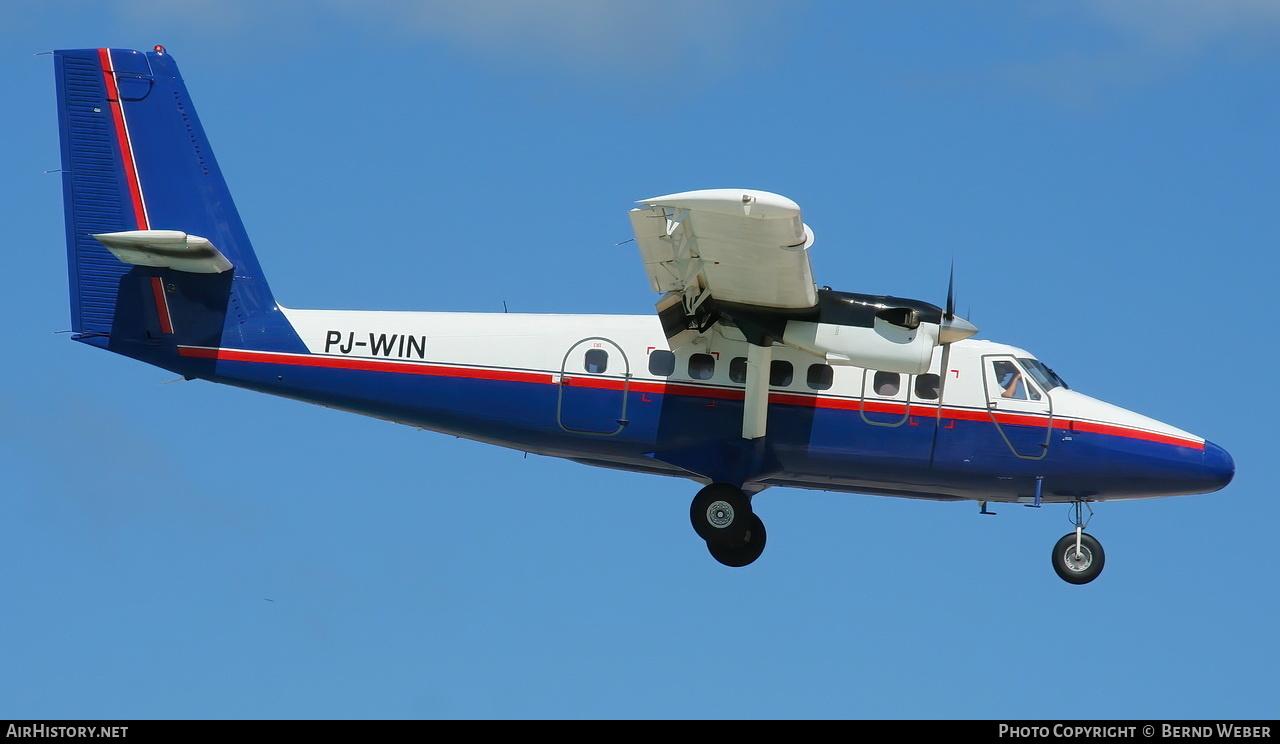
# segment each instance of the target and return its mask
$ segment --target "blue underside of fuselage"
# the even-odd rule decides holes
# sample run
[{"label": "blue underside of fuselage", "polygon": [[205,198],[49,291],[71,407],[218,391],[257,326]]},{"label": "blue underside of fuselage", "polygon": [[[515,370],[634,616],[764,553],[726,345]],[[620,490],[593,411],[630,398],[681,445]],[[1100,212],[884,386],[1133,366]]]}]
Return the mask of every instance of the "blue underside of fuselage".
[{"label": "blue underside of fuselage", "polygon": [[1222,469],[1206,463],[1206,451],[1136,438],[1041,427],[997,426],[992,420],[877,414],[807,405],[771,404],[764,441],[741,439],[742,401],[694,395],[564,387],[549,383],[473,378],[460,367],[455,374],[412,374],[243,361],[158,359],[149,352],[146,360],[188,375],[520,450],[630,470],[730,483],[754,490],[773,485],[920,498],[1007,501],[1041,498],[1046,502],[1124,499],[1209,492],[1225,485]]}]

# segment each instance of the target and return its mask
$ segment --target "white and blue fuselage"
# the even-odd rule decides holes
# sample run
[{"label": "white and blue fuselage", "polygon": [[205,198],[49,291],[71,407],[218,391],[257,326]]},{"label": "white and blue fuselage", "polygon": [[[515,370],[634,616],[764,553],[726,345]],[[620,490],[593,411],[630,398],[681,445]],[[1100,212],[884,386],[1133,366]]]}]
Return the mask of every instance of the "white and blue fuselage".
[{"label": "white and blue fuselage", "polygon": [[[281,309],[306,349],[300,353],[186,346],[177,349],[181,357],[217,360],[213,379],[520,450],[636,470],[728,482],[756,491],[774,485],[939,499],[994,501],[1096,501],[1207,492],[1221,487],[1232,478],[1233,463],[1221,448],[1185,431],[1066,388],[1032,356],[1018,348],[978,339],[953,343],[943,385],[939,351],[928,374],[911,375],[832,365],[813,355],[783,346],[774,349],[766,457],[724,465],[720,443],[739,440],[745,382],[734,377],[735,361],[747,357],[747,343],[730,329],[707,334],[705,343],[672,352],[656,318],[648,316],[323,311]],[[994,374],[1009,364],[1023,375],[1017,397],[1006,396]]]}]

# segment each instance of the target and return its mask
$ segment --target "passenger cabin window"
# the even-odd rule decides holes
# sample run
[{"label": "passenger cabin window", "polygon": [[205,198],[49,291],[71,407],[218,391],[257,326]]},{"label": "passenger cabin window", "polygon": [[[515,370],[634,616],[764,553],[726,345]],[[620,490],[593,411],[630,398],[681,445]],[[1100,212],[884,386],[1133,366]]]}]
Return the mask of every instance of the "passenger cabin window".
[{"label": "passenger cabin window", "polygon": [[873,381],[873,389],[877,395],[888,397],[896,396],[901,388],[901,374],[879,371],[875,373]]},{"label": "passenger cabin window", "polygon": [[649,371],[652,375],[664,377],[670,376],[674,372],[676,361],[675,354],[667,350],[655,349],[650,353],[648,365]]},{"label": "passenger cabin window", "polygon": [[688,368],[689,378],[697,380],[704,380],[711,379],[714,373],[715,359],[710,354],[700,353],[695,353],[690,356]]},{"label": "passenger cabin window", "polygon": [[807,378],[807,383],[809,388],[815,390],[826,390],[831,388],[833,380],[833,368],[825,364],[813,364],[808,367]]},{"label": "passenger cabin window", "polygon": [[608,362],[608,353],[602,349],[591,349],[585,352],[584,364],[584,368],[588,373],[601,374],[607,370]]},{"label": "passenger cabin window", "polygon": [[770,375],[770,385],[776,387],[785,387],[790,385],[794,376],[793,366],[790,362],[781,360],[775,360],[771,362]]},{"label": "passenger cabin window", "polygon": [[928,400],[935,400],[939,398],[941,389],[940,376],[935,374],[923,374],[916,377],[915,392],[917,398]]},{"label": "passenger cabin window", "polygon": [[735,383],[745,383],[746,379],[747,361],[746,357],[737,357],[732,359],[730,363],[729,374],[730,380]]}]

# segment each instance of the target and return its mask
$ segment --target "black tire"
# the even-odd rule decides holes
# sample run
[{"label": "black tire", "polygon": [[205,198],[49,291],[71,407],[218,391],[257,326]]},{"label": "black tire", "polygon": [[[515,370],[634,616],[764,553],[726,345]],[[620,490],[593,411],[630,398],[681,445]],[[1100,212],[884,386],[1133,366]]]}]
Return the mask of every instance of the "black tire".
[{"label": "black tire", "polygon": [[713,558],[721,564],[732,567],[741,567],[749,565],[759,558],[764,549],[767,537],[763,522],[758,516],[752,513],[750,522],[751,526],[746,532],[743,543],[737,546],[726,546],[718,545],[708,542],[708,549]]},{"label": "black tire", "polygon": [[1082,533],[1080,540],[1081,558],[1076,558],[1076,534],[1072,532],[1062,537],[1053,548],[1052,561],[1055,572],[1065,581],[1074,584],[1086,584],[1097,578],[1104,566],[1105,554],[1099,541],[1087,533]]},{"label": "black tire", "polygon": [[690,509],[691,524],[699,537],[711,544],[726,546],[740,545],[744,542],[746,533],[751,526],[752,511],[748,497],[738,488],[728,484],[716,483],[703,488],[693,499]]}]

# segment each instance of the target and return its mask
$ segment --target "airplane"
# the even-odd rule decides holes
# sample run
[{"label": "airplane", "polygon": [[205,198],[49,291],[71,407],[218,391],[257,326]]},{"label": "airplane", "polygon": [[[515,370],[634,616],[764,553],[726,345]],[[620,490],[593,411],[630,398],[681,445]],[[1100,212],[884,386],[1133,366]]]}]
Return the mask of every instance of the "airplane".
[{"label": "airplane", "polygon": [[1076,585],[1094,581],[1106,563],[1102,545],[1085,530],[1096,502],[1217,492],[1232,481],[1235,463],[1225,449],[1196,435],[1072,390],[1046,363],[1022,348],[974,338],[979,329],[955,313],[953,280],[944,306],[891,296],[841,292],[815,283],[808,254],[815,237],[794,200],[766,191],[722,188],[688,191],[639,200],[629,214],[645,272],[658,297],[655,314],[624,315],[305,310],[280,305],[265,277],[173,57],[160,45],[151,50],[81,49],[53,51],[59,119],[73,339],[177,373],[518,450],[601,467],[690,479],[701,486],[690,501],[690,524],[716,561],[730,567],[748,566],[761,557],[767,538],[755,497],[774,487],[974,503],[984,515],[991,503],[1066,504],[1075,528],[1053,545],[1052,565],[1059,578]]}]

